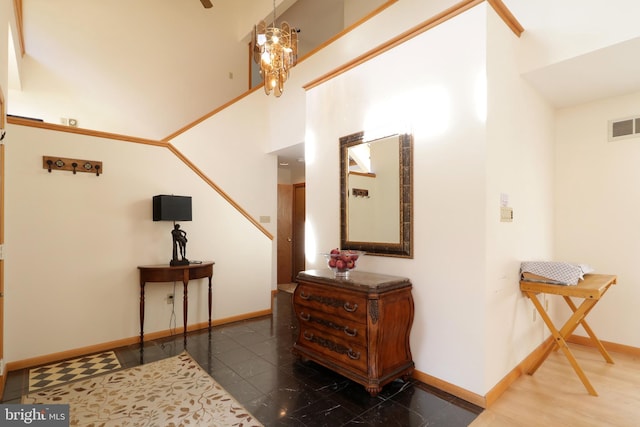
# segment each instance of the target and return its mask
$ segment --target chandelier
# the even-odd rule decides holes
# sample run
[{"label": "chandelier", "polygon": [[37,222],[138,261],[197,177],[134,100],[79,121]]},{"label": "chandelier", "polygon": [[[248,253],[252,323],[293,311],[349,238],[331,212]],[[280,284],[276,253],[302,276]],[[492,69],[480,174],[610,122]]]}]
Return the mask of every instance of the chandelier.
[{"label": "chandelier", "polygon": [[295,66],[297,62],[297,29],[293,28],[286,22],[282,22],[280,29],[276,25],[276,9],[274,0],[273,3],[273,24],[268,28],[264,20],[259,22],[254,28],[254,33],[252,42],[253,58],[256,63],[260,65],[260,73],[264,82],[264,88],[267,95],[273,90],[275,96],[280,97],[284,88],[284,84],[289,76],[289,70]]}]

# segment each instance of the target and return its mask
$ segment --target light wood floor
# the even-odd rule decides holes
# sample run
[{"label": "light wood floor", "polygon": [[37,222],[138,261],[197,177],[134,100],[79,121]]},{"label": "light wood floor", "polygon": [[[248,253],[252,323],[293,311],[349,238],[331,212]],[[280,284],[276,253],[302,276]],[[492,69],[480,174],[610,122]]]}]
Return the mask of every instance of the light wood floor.
[{"label": "light wood floor", "polygon": [[523,375],[488,409],[483,412],[470,426],[474,427],[514,427],[518,426],[567,427],[614,427],[640,427],[640,358],[627,354],[609,352],[616,363],[612,365],[606,363],[597,349],[570,343],[570,348],[591,383],[598,393],[598,397],[589,395],[563,353],[559,351],[554,351],[533,376]]}]

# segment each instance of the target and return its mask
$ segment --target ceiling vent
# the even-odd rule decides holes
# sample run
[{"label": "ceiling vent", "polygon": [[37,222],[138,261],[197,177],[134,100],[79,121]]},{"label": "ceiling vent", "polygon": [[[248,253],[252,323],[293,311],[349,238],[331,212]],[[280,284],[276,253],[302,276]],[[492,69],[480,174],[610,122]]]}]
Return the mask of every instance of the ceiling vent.
[{"label": "ceiling vent", "polygon": [[610,120],[608,123],[608,141],[614,141],[636,137],[640,137],[640,116],[636,117],[631,117],[622,119]]}]

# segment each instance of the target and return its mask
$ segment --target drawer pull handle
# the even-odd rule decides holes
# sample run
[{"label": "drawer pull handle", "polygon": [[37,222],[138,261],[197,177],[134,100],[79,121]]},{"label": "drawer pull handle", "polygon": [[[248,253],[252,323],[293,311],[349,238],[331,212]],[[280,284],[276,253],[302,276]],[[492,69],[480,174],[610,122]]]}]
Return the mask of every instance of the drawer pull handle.
[{"label": "drawer pull handle", "polygon": [[358,306],[358,304],[357,303],[352,305],[351,306],[349,302],[345,302],[345,303],[343,306],[344,310],[348,312],[353,312],[357,310]]},{"label": "drawer pull handle", "polygon": [[309,332],[305,330],[303,333],[303,337],[307,340],[311,341],[314,337],[314,334]]},{"label": "drawer pull handle", "polygon": [[358,360],[360,357],[360,352],[354,352],[353,350],[349,349],[347,353],[348,357],[352,359],[353,360]]},{"label": "drawer pull handle", "polygon": [[309,314],[302,312],[300,314],[300,319],[304,321],[309,321],[311,317],[310,314]]},{"label": "drawer pull handle", "polygon": [[300,294],[300,298],[305,299],[303,300],[308,300],[310,297],[310,295],[304,293],[304,291],[301,291]]},{"label": "drawer pull handle", "polygon": [[343,330],[345,334],[351,337],[355,337],[357,334],[357,329],[351,329],[345,326]]}]

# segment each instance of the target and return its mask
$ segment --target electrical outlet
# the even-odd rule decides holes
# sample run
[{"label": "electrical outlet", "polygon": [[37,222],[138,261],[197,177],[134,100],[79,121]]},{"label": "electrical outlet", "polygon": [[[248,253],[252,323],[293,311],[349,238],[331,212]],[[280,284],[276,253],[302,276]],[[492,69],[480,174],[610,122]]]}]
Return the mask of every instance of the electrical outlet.
[{"label": "electrical outlet", "polygon": [[173,304],[174,302],[174,294],[168,294],[166,300],[167,300],[167,304]]}]

